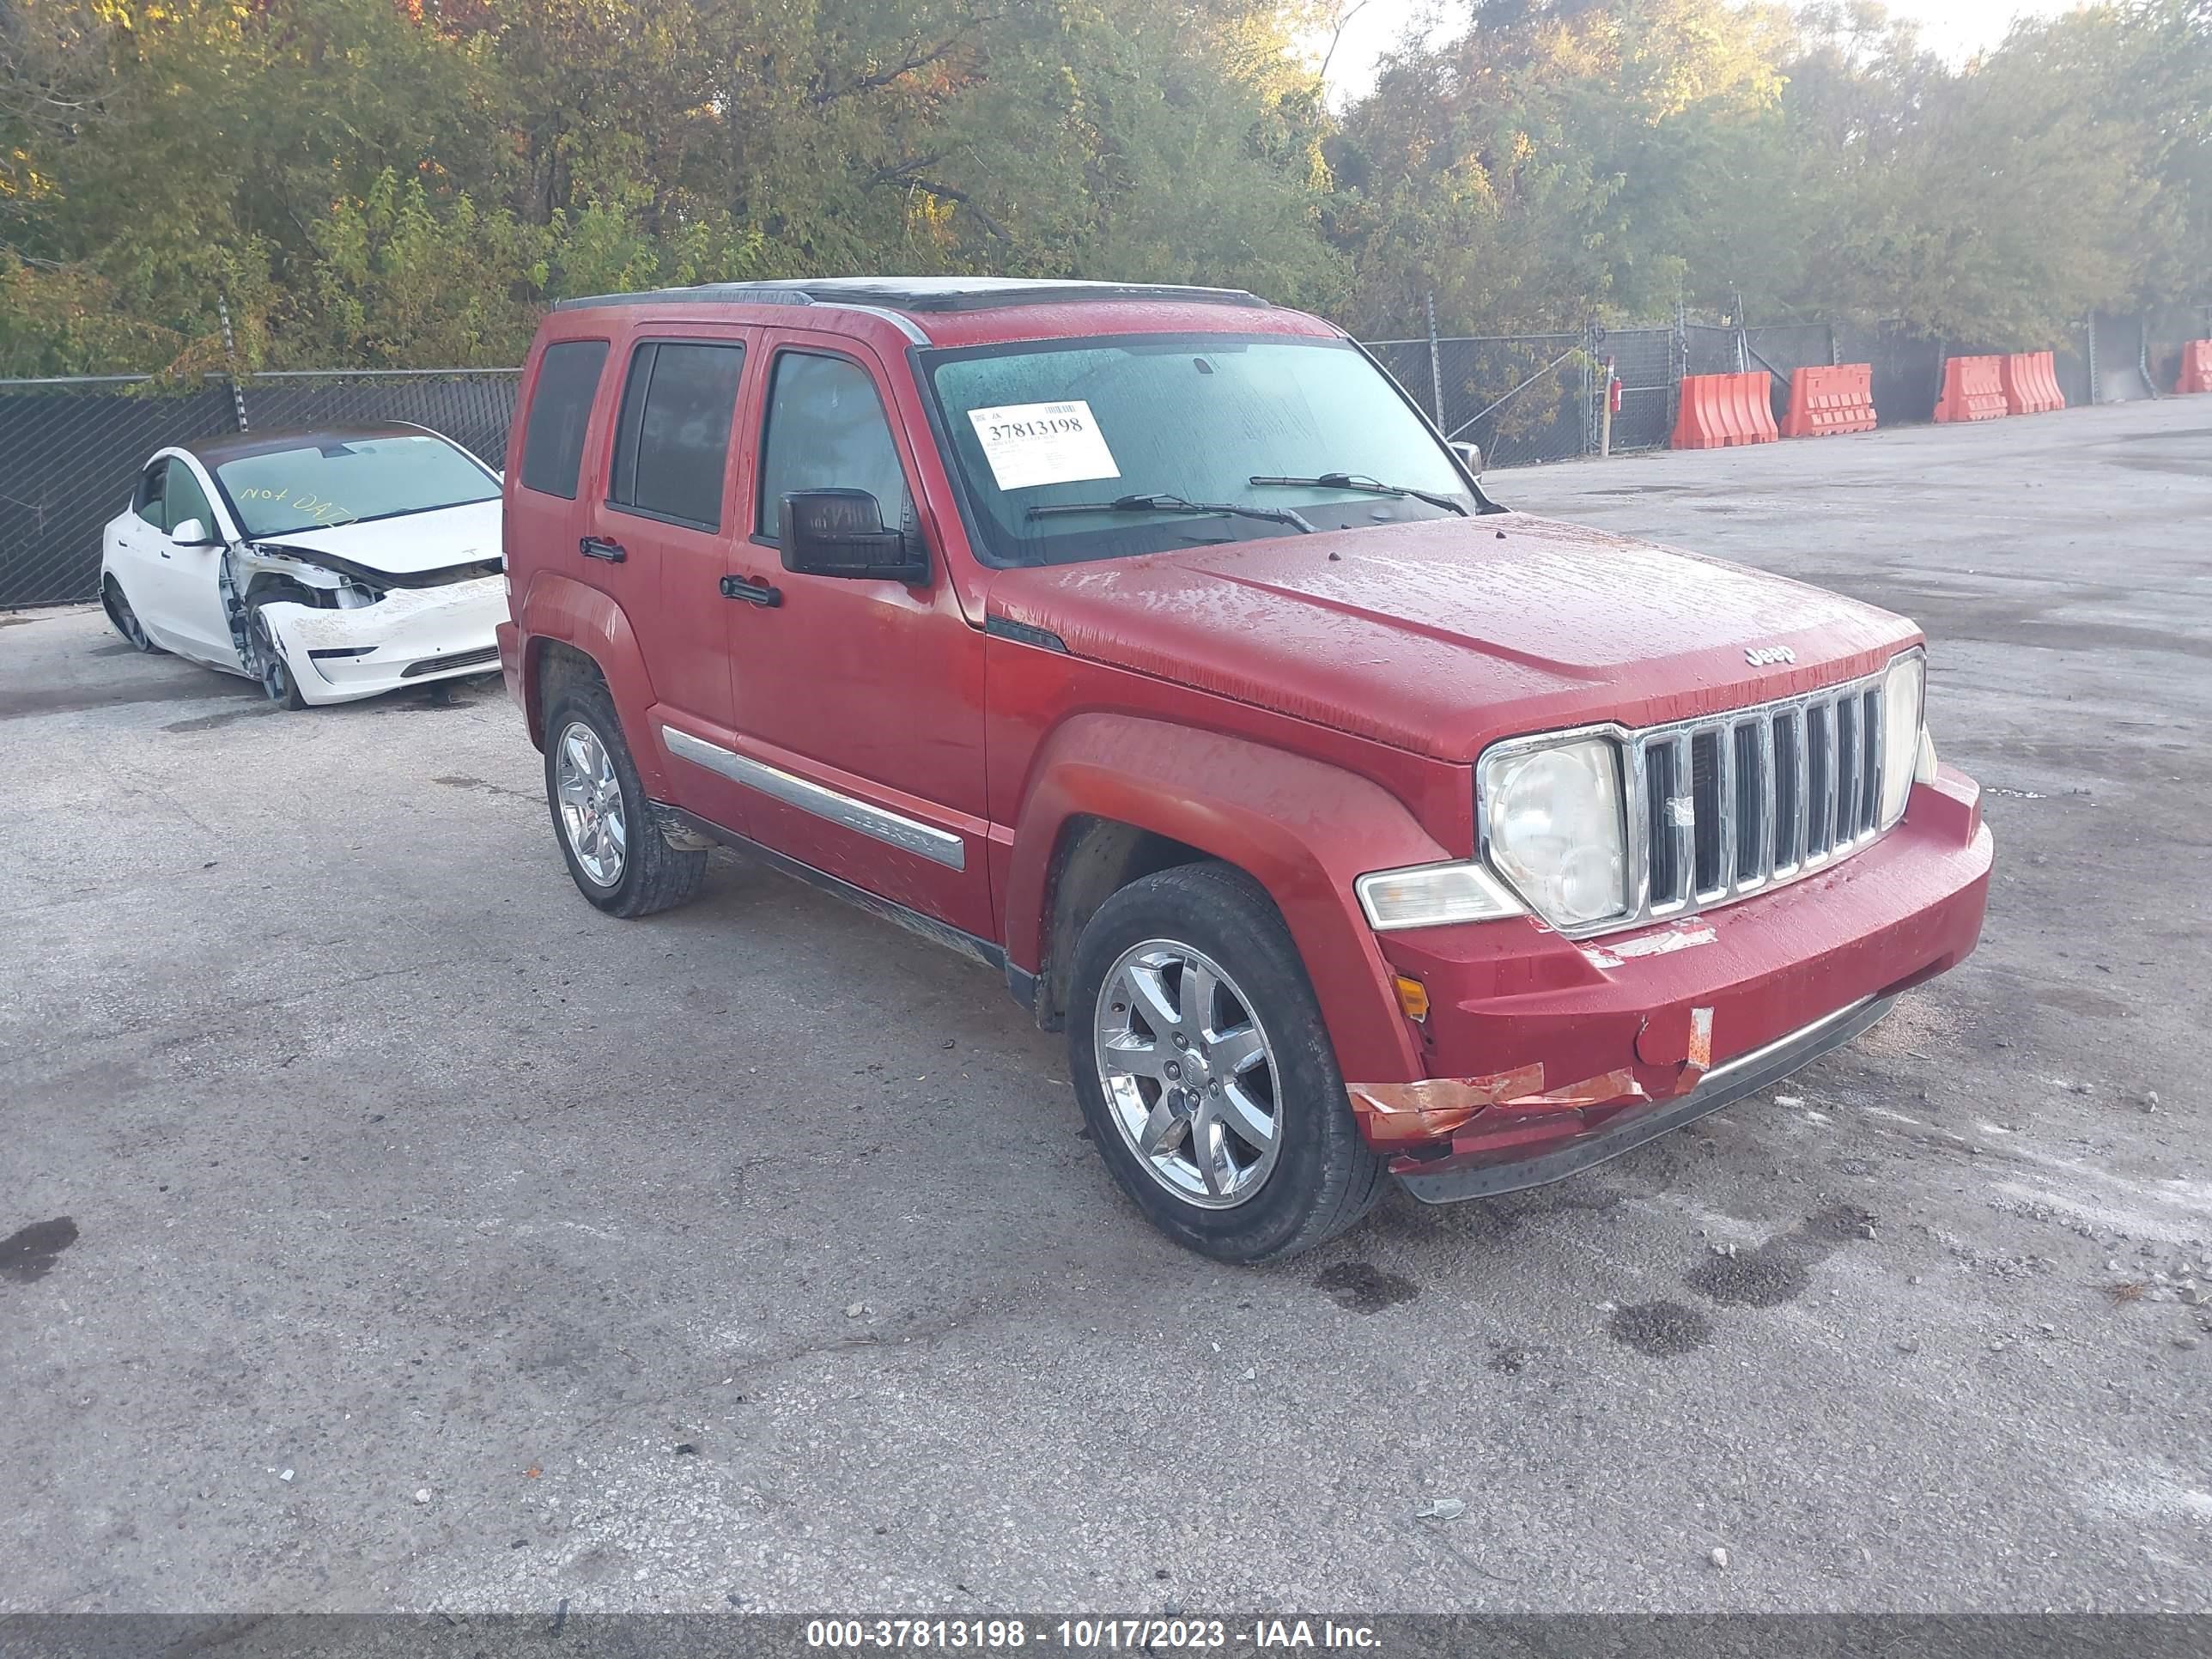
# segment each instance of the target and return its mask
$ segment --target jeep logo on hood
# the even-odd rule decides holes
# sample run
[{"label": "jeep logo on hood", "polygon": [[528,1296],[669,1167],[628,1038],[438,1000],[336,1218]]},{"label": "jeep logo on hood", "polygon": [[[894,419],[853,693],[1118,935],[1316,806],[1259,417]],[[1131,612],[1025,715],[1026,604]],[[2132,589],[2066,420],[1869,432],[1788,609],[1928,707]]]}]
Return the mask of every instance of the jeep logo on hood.
[{"label": "jeep logo on hood", "polygon": [[1753,666],[1759,666],[1793,663],[1796,660],[1795,650],[1784,645],[1762,647],[1747,647],[1745,653],[1747,662]]}]

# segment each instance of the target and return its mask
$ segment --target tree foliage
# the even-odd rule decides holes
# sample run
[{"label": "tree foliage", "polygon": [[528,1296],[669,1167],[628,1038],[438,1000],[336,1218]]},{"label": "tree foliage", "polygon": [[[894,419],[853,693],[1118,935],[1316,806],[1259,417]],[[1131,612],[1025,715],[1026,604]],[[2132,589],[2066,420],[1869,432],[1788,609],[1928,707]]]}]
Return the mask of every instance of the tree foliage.
[{"label": "tree foliage", "polygon": [[1248,287],[1375,332],[1412,331],[1431,295],[1447,329],[1504,332],[1742,300],[1759,313],[1886,317],[1993,345],[2041,343],[2088,309],[2212,297],[2212,0],[2112,0],[2015,31],[1998,51],[1954,71],[1866,0],[1786,8],[1723,0],[1472,0],[1455,39],[1401,46],[1370,95],[1331,112],[1310,48],[1322,0],[0,0],[0,374],[194,368],[222,361],[218,295],[248,361],[261,365],[445,366],[514,361],[547,302],[575,293],[768,275],[970,271],[1213,283]]}]

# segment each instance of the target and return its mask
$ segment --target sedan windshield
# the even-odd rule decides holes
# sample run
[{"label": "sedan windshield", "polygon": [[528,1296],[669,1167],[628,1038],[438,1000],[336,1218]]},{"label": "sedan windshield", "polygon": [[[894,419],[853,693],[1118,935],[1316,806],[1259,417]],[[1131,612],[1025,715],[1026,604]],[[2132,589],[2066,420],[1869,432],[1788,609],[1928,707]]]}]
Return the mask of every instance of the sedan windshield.
[{"label": "sedan windshield", "polygon": [[456,446],[430,434],[302,441],[301,447],[240,458],[217,466],[216,477],[229,496],[247,537],[265,537],[422,512],[493,499],[500,494],[500,481]]},{"label": "sedan windshield", "polygon": [[932,355],[928,374],[992,562],[1027,565],[1122,556],[1194,545],[1443,516],[1480,507],[1451,458],[1394,385],[1349,343],[1325,339],[1194,335],[1130,337],[982,348]]}]

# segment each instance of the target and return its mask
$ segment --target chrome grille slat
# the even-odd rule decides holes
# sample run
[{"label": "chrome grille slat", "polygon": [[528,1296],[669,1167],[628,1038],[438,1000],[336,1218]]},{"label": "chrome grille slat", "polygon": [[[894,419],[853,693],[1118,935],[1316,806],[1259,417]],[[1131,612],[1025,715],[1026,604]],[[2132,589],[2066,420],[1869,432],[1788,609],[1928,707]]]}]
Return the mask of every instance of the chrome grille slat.
[{"label": "chrome grille slat", "polygon": [[1771,877],[1779,858],[1774,838],[1778,783],[1775,757],[1775,714],[1771,709],[1761,715],[1757,723],[1759,760],[1763,786],[1759,795],[1759,866],[1747,885],[1762,884]]},{"label": "chrome grille slat", "polygon": [[1861,725],[1864,738],[1863,786],[1860,834],[1870,834],[1879,828],[1881,793],[1883,713],[1881,684],[1878,682],[1863,694]]},{"label": "chrome grille slat", "polygon": [[1694,795],[1689,733],[1686,732],[1656,745],[1665,756],[1667,787],[1666,811],[1642,837],[1655,845],[1662,837],[1667,845],[1668,878],[1662,913],[1671,913],[1689,902],[1694,881],[1695,852]]},{"label": "chrome grille slat", "polygon": [[1799,709],[1796,720],[1796,770],[1794,812],[1795,819],[1795,856],[1793,868],[1802,869],[1811,858],[1811,781],[1810,760],[1812,718],[1808,709]]},{"label": "chrome grille slat", "polygon": [[1850,696],[1838,696],[1834,704],[1836,710],[1836,830],[1832,845],[1841,845],[1851,837],[1851,823],[1858,812],[1858,709]]},{"label": "chrome grille slat", "polygon": [[1814,740],[1810,746],[1813,773],[1813,838],[1808,843],[1808,863],[1824,860],[1832,845],[1837,790],[1834,710],[1832,700],[1808,706],[1808,717]]},{"label": "chrome grille slat", "polygon": [[1710,893],[1723,893],[1733,888],[1736,875],[1738,815],[1736,796],[1736,756],[1733,727],[1724,723],[1716,729],[1711,744],[1717,781],[1717,826],[1715,878]]},{"label": "chrome grille slat", "polygon": [[1629,883],[1632,915],[1577,932],[1583,935],[1608,933],[1719,905],[1820,869],[1877,837],[1880,831],[1884,726],[1878,676],[1765,704],[1623,735],[1632,851]]}]

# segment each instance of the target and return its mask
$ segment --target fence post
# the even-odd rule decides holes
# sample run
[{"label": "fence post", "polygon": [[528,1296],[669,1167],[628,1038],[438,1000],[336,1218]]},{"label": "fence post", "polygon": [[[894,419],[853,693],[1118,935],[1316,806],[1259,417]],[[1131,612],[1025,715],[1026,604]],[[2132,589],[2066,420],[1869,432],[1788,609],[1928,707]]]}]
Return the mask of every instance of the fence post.
[{"label": "fence post", "polygon": [[237,431],[241,434],[248,433],[249,426],[241,389],[236,374],[236,356],[234,334],[225,295],[219,294],[217,299],[218,313]]},{"label": "fence post", "polygon": [[1686,302],[1678,302],[1670,355],[1665,431],[1671,434],[1679,419],[1681,382],[1688,372],[1689,353]]},{"label": "fence post", "polygon": [[1593,313],[1586,313],[1578,357],[1579,399],[1578,438],[1580,455],[1587,456],[1595,451],[1595,408],[1593,401],[1592,363],[1595,345],[1595,319]]},{"label": "fence post", "polygon": [[2100,401],[2100,384],[2097,362],[2095,313],[2093,307],[2085,316],[2086,360],[2088,386],[2088,404],[2094,407]]},{"label": "fence post", "polygon": [[1830,367],[1840,366],[1842,359],[1838,332],[1834,323],[1832,319],[1826,326],[1829,343]]},{"label": "fence post", "polygon": [[1601,386],[1600,435],[1598,451],[1601,459],[1609,459],[1614,404],[1614,387],[1617,376],[1615,358],[1609,355],[1603,362]]},{"label": "fence post", "polygon": [[1432,405],[1438,429],[1443,429],[1445,421],[1439,350],[1432,290],[1425,297],[1427,337],[1431,374]]}]

